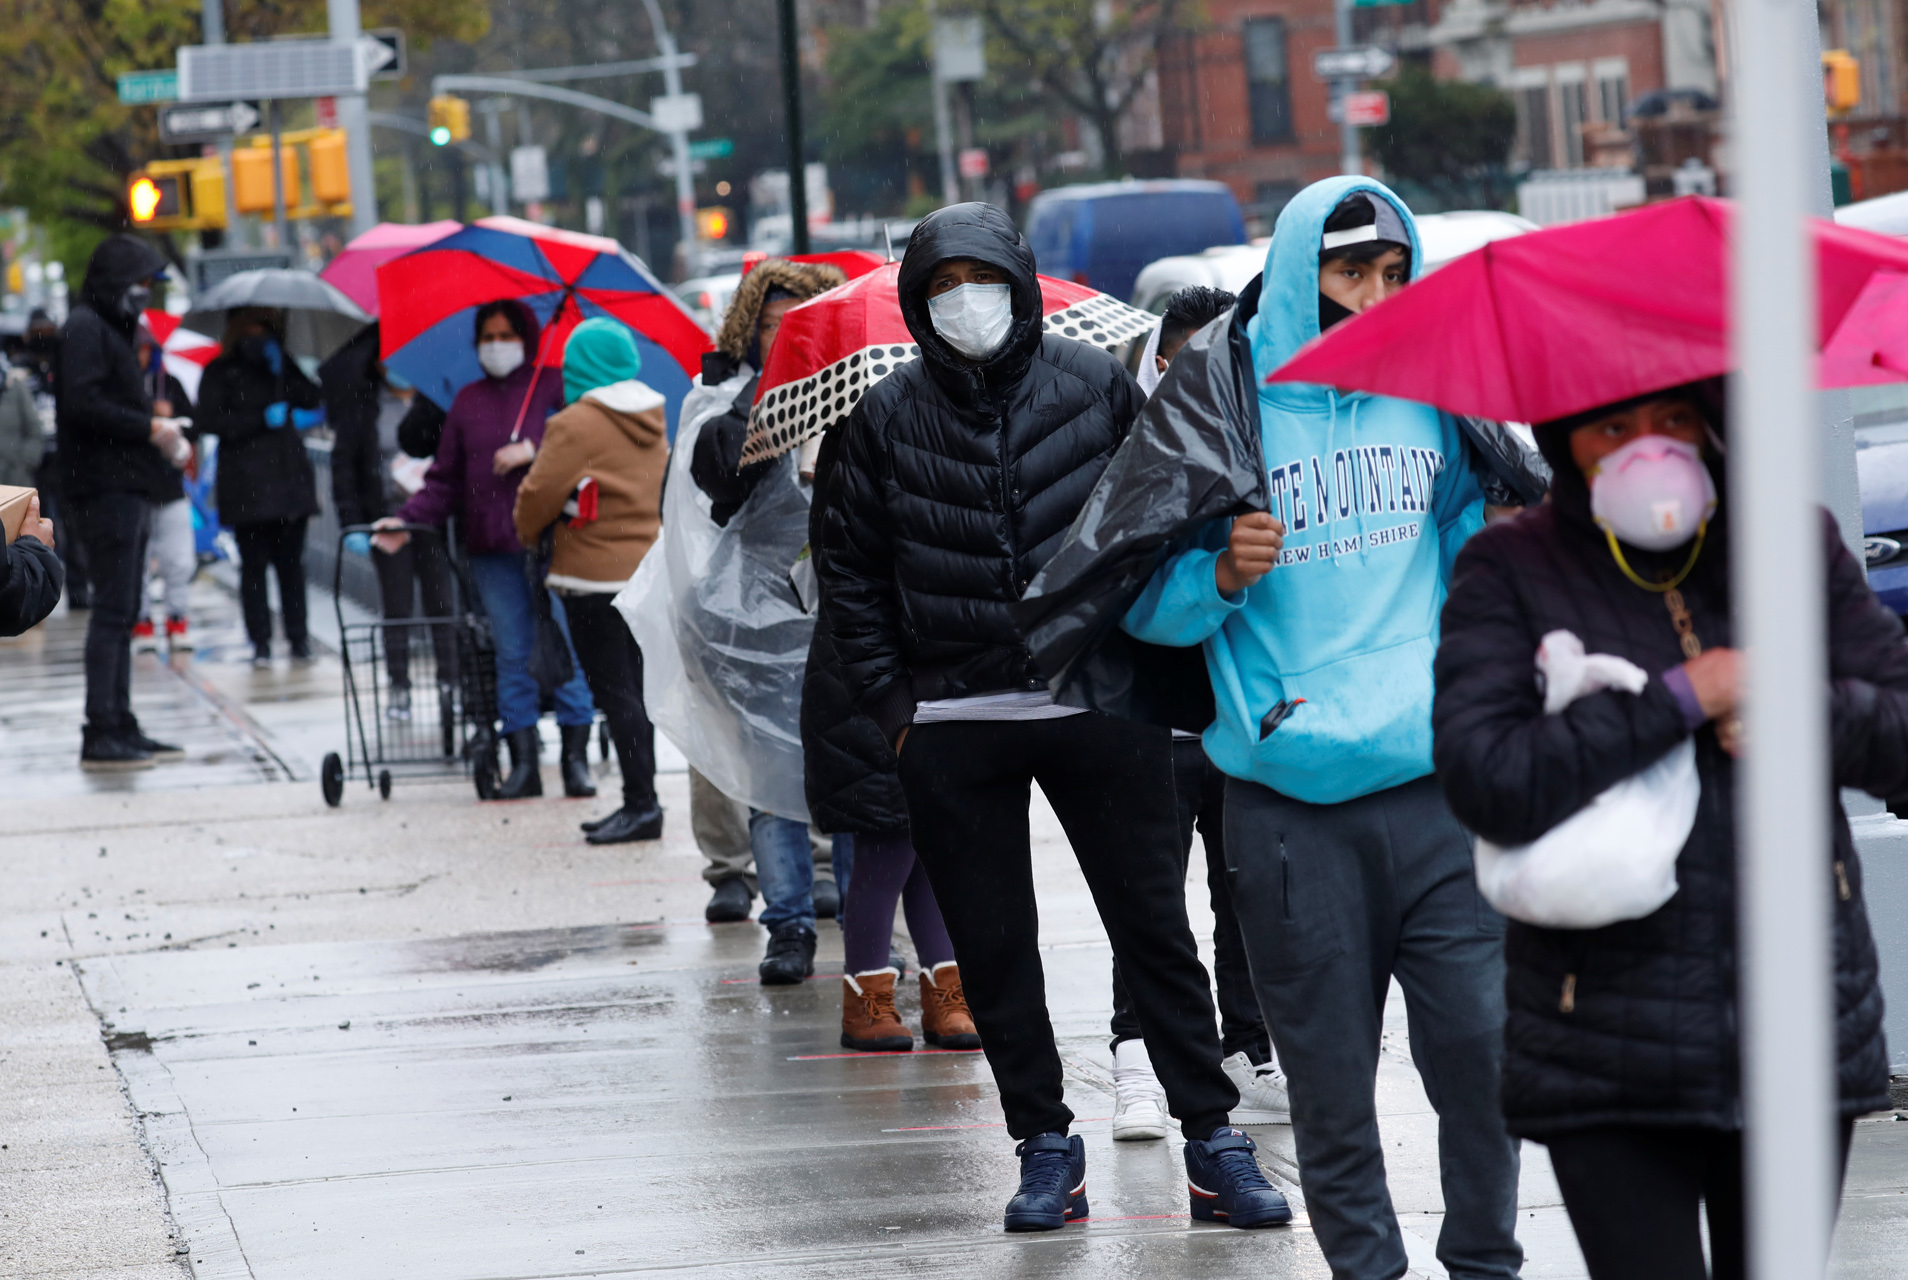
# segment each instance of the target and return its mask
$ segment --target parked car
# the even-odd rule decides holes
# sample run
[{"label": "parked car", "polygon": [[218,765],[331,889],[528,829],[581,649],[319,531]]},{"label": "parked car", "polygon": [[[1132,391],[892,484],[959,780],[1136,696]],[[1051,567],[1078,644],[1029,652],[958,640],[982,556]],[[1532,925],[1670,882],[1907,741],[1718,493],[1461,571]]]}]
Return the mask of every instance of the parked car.
[{"label": "parked car", "polygon": [[1041,273],[1087,285],[1119,299],[1130,298],[1140,268],[1164,254],[1192,254],[1213,245],[1240,245],[1246,240],[1243,216],[1229,185],[1214,181],[1178,179],[1087,184],[1044,191],[1032,200],[1024,224]]},{"label": "parked car", "polygon": [[[1146,266],[1138,275],[1130,298],[1134,306],[1157,313],[1163,312],[1167,299],[1180,288],[1196,284],[1236,293],[1263,269],[1269,238],[1260,238],[1245,244],[1222,244],[1197,253],[1162,258]],[[1488,243],[1537,229],[1536,224],[1514,214],[1495,211],[1455,211],[1418,216],[1417,222],[1428,272]]]}]

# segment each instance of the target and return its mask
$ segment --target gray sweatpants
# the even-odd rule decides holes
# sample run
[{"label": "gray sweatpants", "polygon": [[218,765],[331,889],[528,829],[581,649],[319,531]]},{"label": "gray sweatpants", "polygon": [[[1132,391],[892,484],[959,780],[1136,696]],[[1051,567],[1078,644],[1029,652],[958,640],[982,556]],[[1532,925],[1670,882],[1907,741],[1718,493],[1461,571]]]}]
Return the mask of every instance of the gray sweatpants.
[{"label": "gray sweatpants", "polygon": [[[748,806],[730,798],[692,767],[689,772],[692,834],[706,861],[701,876],[712,886],[738,876],[744,877],[752,896],[760,893],[754,873]],[[832,841],[811,826],[810,836],[817,879],[832,879]]]},{"label": "gray sweatpants", "polygon": [[1475,890],[1470,837],[1452,817],[1433,778],[1426,778],[1336,805],[1297,802],[1254,783],[1229,778],[1225,800],[1225,849],[1233,874],[1233,898],[1261,1008],[1289,1082],[1295,1145],[1307,1210],[1322,1249],[1338,1280],[1396,1280],[1408,1264],[1387,1185],[1374,1096],[1384,1005],[1393,975],[1404,990],[1412,1056],[1439,1121],[1439,1156],[1446,1213],[1436,1253],[1453,1278],[1515,1278],[1524,1255],[1514,1235],[1520,1157],[1500,1115],[1499,1070],[1505,1010],[1504,921]]}]

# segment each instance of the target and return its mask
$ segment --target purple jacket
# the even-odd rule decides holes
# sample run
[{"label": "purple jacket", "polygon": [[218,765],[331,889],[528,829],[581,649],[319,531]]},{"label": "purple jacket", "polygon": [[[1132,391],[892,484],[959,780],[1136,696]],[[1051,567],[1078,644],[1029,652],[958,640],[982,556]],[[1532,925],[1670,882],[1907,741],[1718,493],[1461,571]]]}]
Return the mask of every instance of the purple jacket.
[{"label": "purple jacket", "polygon": [[[516,492],[529,469],[526,465],[499,477],[492,471],[492,454],[508,443],[531,379],[532,365],[528,362],[502,380],[485,376],[461,389],[448,412],[435,458],[422,488],[396,514],[403,521],[442,527],[452,514],[460,515],[463,545],[471,553],[522,553],[512,516]],[[522,422],[520,438],[541,444],[547,418],[563,407],[562,369],[546,365],[541,371]]]}]

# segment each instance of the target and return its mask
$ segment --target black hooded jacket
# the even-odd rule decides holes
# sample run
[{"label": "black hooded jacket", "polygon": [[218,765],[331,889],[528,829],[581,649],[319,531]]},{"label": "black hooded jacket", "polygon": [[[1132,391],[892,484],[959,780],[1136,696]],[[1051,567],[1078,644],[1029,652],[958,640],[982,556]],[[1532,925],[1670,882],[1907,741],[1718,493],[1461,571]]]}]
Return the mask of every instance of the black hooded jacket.
[{"label": "black hooded jacket", "polygon": [[281,401],[296,409],[317,409],[323,404],[319,388],[305,376],[289,353],[283,353],[278,374],[261,358],[228,349],[207,365],[202,381],[197,424],[201,431],[220,436],[216,494],[221,523],[232,527],[312,517],[318,513],[314,469],[298,429],[289,421],[277,428],[269,426],[265,416],[268,405]]},{"label": "black hooded jacket", "polygon": [[153,278],[166,266],[163,257],[146,242],[130,234],[117,234],[104,241],[93,254],[80,294],[62,331],[57,404],[58,451],[66,497],[78,499],[109,493],[132,493],[157,502],[176,496],[177,480],[165,458],[151,442],[152,403],[138,361],[135,339],[139,315],[121,315],[120,302],[127,287]]},{"label": "black hooded jacket", "polygon": [[[1658,676],[1684,659],[1664,596],[1637,587],[1622,575],[1590,513],[1586,482],[1568,456],[1567,433],[1547,424],[1538,436],[1556,477],[1549,502],[1476,534],[1457,557],[1435,662],[1434,763],[1452,810],[1472,831],[1505,846],[1529,843],[1612,786],[1655,762],[1690,734],[1676,698]],[[1737,1009],[1734,764],[1707,723],[1694,732],[1701,798],[1695,825],[1676,863],[1678,892],[1651,916],[1590,930],[1558,930],[1511,922],[1506,941],[1508,1010],[1502,1101],[1511,1132],[1534,1139],[1600,1124],[1741,1128]],[[1901,622],[1877,601],[1826,512],[1813,535],[1827,564],[1830,682],[1828,687],[1834,784],[1886,795],[1908,788],[1908,650]],[[1841,1115],[1850,1116],[1889,1104],[1876,954],[1862,897],[1863,877],[1845,816],[1836,804],[1830,865],[1820,868],[1833,893],[1835,1006]],[[1573,631],[1591,652],[1625,656],[1651,676],[1642,694],[1601,691],[1547,716],[1534,677],[1534,654],[1546,632]],[[1681,593],[1704,649],[1732,644],[1726,502]],[[1632,567],[1647,580],[1681,568],[1689,548],[1657,554],[1625,548]]]},{"label": "black hooded jacket", "polygon": [[[911,236],[898,278],[901,311],[922,355],[874,385],[851,413],[823,535],[826,556],[817,565],[832,606],[831,632],[851,694],[890,742],[911,720],[916,701],[1044,687],[1012,611],[1022,592],[1059,544],[1144,403],[1143,393],[1111,354],[1086,344],[1045,333],[1032,249],[1003,212],[985,204],[950,206],[922,220]],[[1002,348],[981,363],[964,360],[934,331],[925,296],[931,273],[940,262],[959,257],[987,262],[1007,273],[1014,319]]]},{"label": "black hooded jacket", "polygon": [[387,514],[385,472],[378,431],[382,380],[379,362],[379,326],[373,323],[356,335],[321,365],[318,371],[328,426],[332,427],[331,483],[340,525],[368,524]]}]

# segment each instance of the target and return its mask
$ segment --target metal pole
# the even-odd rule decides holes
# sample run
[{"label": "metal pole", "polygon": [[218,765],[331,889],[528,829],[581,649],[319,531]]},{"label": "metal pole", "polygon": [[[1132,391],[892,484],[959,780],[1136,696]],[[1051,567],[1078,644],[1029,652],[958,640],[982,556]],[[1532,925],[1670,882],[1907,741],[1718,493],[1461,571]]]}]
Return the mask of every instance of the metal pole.
[{"label": "metal pole", "polygon": [[[1363,175],[1363,168],[1360,133],[1357,126],[1344,119],[1345,98],[1357,89],[1359,81],[1357,77],[1341,77],[1334,82],[1334,96],[1341,114],[1341,173],[1348,175]],[[1353,21],[1352,0],[1335,0],[1334,10],[1336,45],[1342,49],[1351,47],[1353,40]]]},{"label": "metal pole", "polygon": [[1812,185],[1810,131],[1822,128],[1819,92],[1798,53],[1813,44],[1814,0],[1751,0],[1737,8],[1737,52],[1731,97],[1737,153],[1733,323],[1735,366],[1731,449],[1731,550],[1736,642],[1745,652],[1745,754],[1737,786],[1740,990],[1749,1265],[1755,1280],[1800,1280],[1823,1275],[1830,1245],[1835,1191],[1835,1084],[1830,943],[1830,893],[1824,571],[1819,539],[1796,535],[1815,526],[1822,464],[1813,382],[1814,259],[1804,226]]},{"label": "metal pole", "polygon": [[[244,230],[237,211],[232,160],[233,140],[224,137],[217,144],[223,177],[225,216],[225,242],[231,247],[242,247],[245,241]],[[225,43],[225,30],[223,0],[202,0],[202,40],[207,45],[219,45]]]},{"label": "metal pole", "polygon": [[[679,230],[685,257],[685,268],[690,267],[688,256],[695,242],[695,190],[687,132],[681,129],[668,130],[672,150]],[[666,94],[673,98],[682,95],[682,85],[676,41],[666,27],[658,0],[644,0],[662,59]]]},{"label": "metal pole", "polygon": [[499,215],[507,215],[509,211],[509,197],[506,177],[501,158],[503,152],[500,113],[507,104],[507,99],[493,98],[484,100],[479,106],[485,117],[487,141],[492,155],[489,165],[492,212]]},{"label": "metal pole", "polygon": [[270,164],[273,186],[274,223],[278,250],[290,250],[290,239],[287,217],[283,176],[280,113],[277,99],[266,102],[270,140]]},{"label": "metal pole", "polygon": [[789,177],[789,206],[791,221],[792,253],[802,255],[809,253],[809,237],[805,179],[805,169],[797,22],[794,0],[778,0],[781,50],[781,67]]},{"label": "metal pole", "polygon": [[[953,139],[947,84],[941,77],[937,49],[930,62],[930,73],[943,203],[948,206],[959,203],[961,199],[953,149]],[[927,12],[932,29],[936,19],[936,8],[934,0],[928,0]]]},{"label": "metal pole", "polygon": [[[352,208],[351,229],[353,237],[373,228],[379,222],[367,99],[365,95],[340,95],[335,99],[338,120],[346,135],[346,150]],[[362,34],[358,0],[327,0],[330,39],[332,43],[356,45]]]}]

